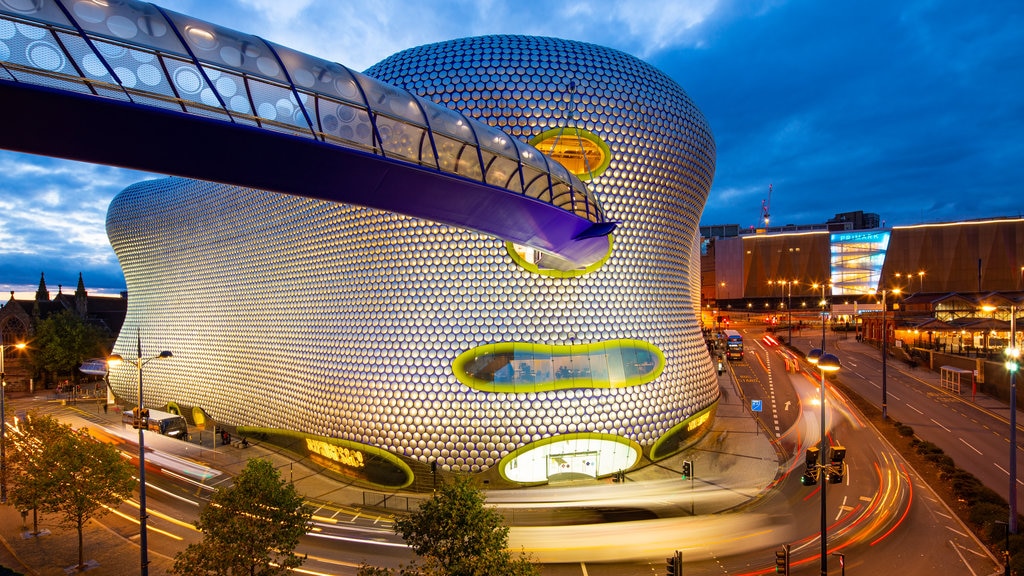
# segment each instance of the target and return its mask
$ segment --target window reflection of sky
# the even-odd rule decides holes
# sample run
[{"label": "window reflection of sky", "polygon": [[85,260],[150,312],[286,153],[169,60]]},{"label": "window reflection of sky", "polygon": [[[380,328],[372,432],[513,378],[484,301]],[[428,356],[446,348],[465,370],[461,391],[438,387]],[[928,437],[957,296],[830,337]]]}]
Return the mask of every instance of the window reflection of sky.
[{"label": "window reflection of sky", "polygon": [[484,352],[466,364],[466,373],[477,379],[498,384],[516,385],[521,384],[539,384],[556,381],[581,380],[617,386],[653,373],[658,366],[658,358],[653,351],[638,346],[617,344],[609,344],[604,346],[579,346],[579,351],[563,352],[549,352],[541,346],[497,352],[487,352],[487,346],[477,352]]}]

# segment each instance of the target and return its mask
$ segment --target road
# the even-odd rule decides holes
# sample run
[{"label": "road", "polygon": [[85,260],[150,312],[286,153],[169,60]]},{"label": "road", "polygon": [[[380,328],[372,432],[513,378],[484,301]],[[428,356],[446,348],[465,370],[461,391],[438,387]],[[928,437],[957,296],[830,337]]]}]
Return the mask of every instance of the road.
[{"label": "road", "polygon": [[[958,467],[967,471],[1004,498],[1008,498],[1009,490],[1008,460],[1010,448],[1008,406],[986,397],[974,396],[968,388],[957,394],[938,387],[936,374],[923,368],[911,369],[901,362],[890,359],[887,363],[886,380],[887,412],[890,418],[912,427],[917,437],[935,444],[954,460]],[[834,342],[844,367],[838,378],[846,385],[876,406],[881,406],[881,356],[879,351],[853,340],[838,340]],[[1017,502],[1024,502],[1024,460],[1019,442],[1017,446]],[[802,350],[814,343],[796,337],[794,344]],[[1018,425],[1018,438],[1024,438],[1024,428]]]},{"label": "road", "polygon": [[[794,575],[818,572],[820,501],[818,488],[803,487],[799,480],[805,447],[818,443],[820,424],[819,384],[795,368],[798,360],[780,348],[749,337],[745,359],[730,363],[719,419],[733,427],[682,455],[648,468],[676,470],[682,457],[694,460],[698,477],[685,482],[673,471],[656,481],[635,473],[626,484],[597,483],[581,486],[492,492],[488,500],[513,519],[536,518],[536,511],[550,508],[563,526],[512,526],[511,543],[515,550],[525,549],[543,564],[544,575],[618,576],[663,571],[664,559],[676,548],[683,552],[686,574],[762,574],[774,572],[774,550],[786,542],[793,546]],[[905,463],[858,415],[849,403],[830,389],[826,404],[830,440],[848,446],[848,474],[842,484],[829,485],[827,515],[830,552],[844,553],[846,564],[867,573],[884,573],[893,566],[901,566],[900,574],[927,575],[956,565],[965,573],[990,574],[998,567]],[[389,516],[350,504],[355,497],[304,468],[294,478],[316,510],[314,529],[299,547],[310,558],[304,568],[315,574],[354,574],[361,562],[394,567],[412,560],[412,555],[391,530]],[[151,551],[169,557],[200,537],[191,525],[212,489],[229,481],[229,472],[198,480],[167,467],[153,469],[147,478]],[[138,538],[137,511],[130,501],[102,522],[128,539]],[[234,453],[185,447],[193,458],[209,462],[210,469],[220,470]],[[183,443],[147,434],[147,445],[170,452],[183,449]],[[754,426],[748,412],[752,399],[762,399],[761,428]],[[93,426],[102,424],[100,416],[82,412],[74,417]],[[70,408],[43,403],[49,411],[66,418]],[[768,446],[768,458],[743,451],[753,446]],[[785,457],[780,465],[766,431]],[[589,519],[564,526],[566,516]],[[283,471],[292,467],[273,453]]]}]

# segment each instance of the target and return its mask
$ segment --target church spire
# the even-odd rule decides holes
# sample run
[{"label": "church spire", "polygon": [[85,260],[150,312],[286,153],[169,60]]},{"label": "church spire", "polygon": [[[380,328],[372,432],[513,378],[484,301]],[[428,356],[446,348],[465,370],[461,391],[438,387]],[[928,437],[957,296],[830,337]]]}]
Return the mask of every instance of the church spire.
[{"label": "church spire", "polygon": [[35,296],[36,301],[49,301],[50,297],[49,292],[46,286],[44,273],[41,273],[40,283]]},{"label": "church spire", "polygon": [[87,296],[88,294],[85,288],[82,273],[80,272],[78,281],[78,285],[74,295],[75,295],[75,300],[76,310],[79,316],[83,319],[87,317],[88,310],[87,309],[88,300]]}]

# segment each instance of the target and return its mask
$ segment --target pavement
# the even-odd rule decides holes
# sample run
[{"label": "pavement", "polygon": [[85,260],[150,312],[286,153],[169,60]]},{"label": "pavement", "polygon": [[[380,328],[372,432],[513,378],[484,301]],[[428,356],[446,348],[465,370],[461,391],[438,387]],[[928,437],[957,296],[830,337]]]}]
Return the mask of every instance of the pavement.
[{"label": "pavement", "polygon": [[[743,507],[761,498],[785,468],[773,439],[749,412],[750,403],[733,383],[729,369],[719,379],[723,393],[712,429],[696,445],[679,454],[627,474],[626,482],[637,483],[680,478],[683,459],[692,461],[699,481],[723,485],[723,497],[697,507],[696,514],[710,514]],[[414,509],[428,495],[403,492],[386,494],[363,489],[320,473],[298,458],[269,444],[251,441],[250,447],[216,446],[211,432],[194,433],[192,442],[182,442],[150,433],[146,435],[146,447],[183,457],[235,476],[251,457],[270,460],[312,504],[348,508],[382,516]],[[39,527],[50,531],[45,535],[31,536],[18,511],[8,505],[0,505],[0,564],[28,575],[73,574],[78,552],[75,530],[60,527],[55,515],[40,516]],[[138,573],[140,560],[136,534],[124,537],[107,528],[100,520],[89,520],[84,533],[84,556],[92,575]],[[112,409],[104,412],[97,401],[65,405],[52,396],[10,396],[7,403],[7,414],[36,409],[56,416],[76,426],[99,426],[112,430],[124,430],[119,413]],[[581,490],[606,488],[610,479],[577,481],[523,490],[547,490],[567,486]],[[155,553],[150,546],[150,574],[156,576],[168,574],[174,559]],[[979,393],[975,401],[993,411],[1008,413],[1007,405]],[[938,386],[938,374],[918,367],[913,374]],[[871,347],[849,340],[840,345]]]}]

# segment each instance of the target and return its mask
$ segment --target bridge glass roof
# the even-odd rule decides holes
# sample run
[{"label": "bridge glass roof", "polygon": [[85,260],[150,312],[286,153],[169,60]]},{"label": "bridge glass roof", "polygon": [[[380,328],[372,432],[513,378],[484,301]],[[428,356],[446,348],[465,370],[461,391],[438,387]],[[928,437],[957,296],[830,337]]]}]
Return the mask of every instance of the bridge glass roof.
[{"label": "bridge glass roof", "polygon": [[38,0],[21,5],[8,3],[0,9],[0,79],[30,83],[167,109],[312,139],[335,146],[351,148],[441,171],[535,198],[596,223],[606,220],[596,199],[578,178],[531,146],[481,122],[346,67],[248,35],[141,2],[126,0],[100,2],[91,0]]}]

